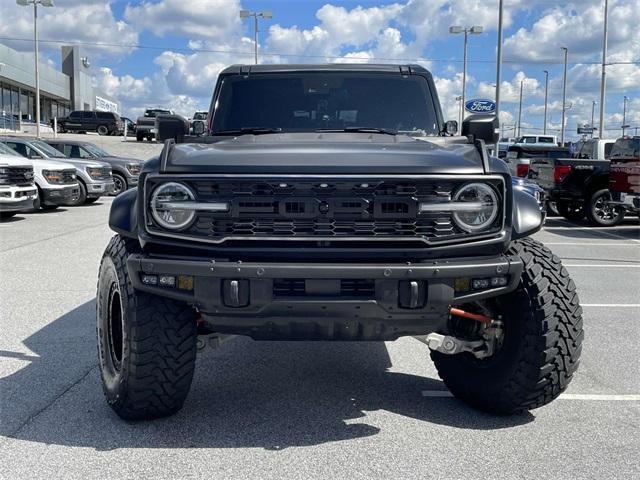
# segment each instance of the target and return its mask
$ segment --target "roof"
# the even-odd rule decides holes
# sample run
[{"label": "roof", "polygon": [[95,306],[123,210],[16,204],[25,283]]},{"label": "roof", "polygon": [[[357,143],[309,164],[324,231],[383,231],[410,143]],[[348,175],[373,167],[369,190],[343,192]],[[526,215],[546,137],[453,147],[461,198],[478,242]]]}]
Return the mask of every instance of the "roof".
[{"label": "roof", "polygon": [[268,64],[260,65],[238,64],[230,66],[223,70],[221,74],[257,73],[294,72],[298,71],[329,72],[339,71],[344,72],[385,72],[390,73],[406,71],[409,73],[415,73],[430,74],[430,72],[420,65],[412,64],[376,64],[354,63],[330,63],[326,64]]}]

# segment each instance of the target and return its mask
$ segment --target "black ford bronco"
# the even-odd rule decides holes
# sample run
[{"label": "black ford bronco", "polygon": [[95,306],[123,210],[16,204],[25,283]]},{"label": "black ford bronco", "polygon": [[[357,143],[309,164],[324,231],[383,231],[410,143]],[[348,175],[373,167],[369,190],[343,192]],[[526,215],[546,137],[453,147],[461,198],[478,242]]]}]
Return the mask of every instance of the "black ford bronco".
[{"label": "black ford bronco", "polygon": [[465,120],[459,137],[456,122],[444,122],[432,75],[419,65],[273,65],[229,67],[219,75],[207,122],[192,135],[185,119],[171,114],[157,117],[158,140],[166,140],[161,156],[144,164],[137,190],[129,190],[113,200],[109,226],[117,233],[104,253],[99,272],[97,300],[97,329],[102,380],[108,403],[124,419],[148,419],[169,415],[181,409],[190,388],[198,347],[216,336],[245,335],[257,340],[394,340],[401,336],[419,336],[426,342],[441,378],[453,394],[480,409],[496,413],[515,413],[545,405],[566,389],[578,365],[583,337],[582,314],[574,284],[557,256],[528,236],[542,228],[542,214],[534,197],[513,188],[505,162],[489,156],[485,143],[496,143],[496,118],[476,115]]}]

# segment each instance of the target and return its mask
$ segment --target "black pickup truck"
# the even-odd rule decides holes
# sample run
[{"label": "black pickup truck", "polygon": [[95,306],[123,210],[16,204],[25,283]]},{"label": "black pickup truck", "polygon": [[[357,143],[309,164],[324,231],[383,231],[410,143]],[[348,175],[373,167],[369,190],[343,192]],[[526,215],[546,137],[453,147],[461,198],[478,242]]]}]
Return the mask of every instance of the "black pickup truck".
[{"label": "black pickup truck", "polygon": [[[569,220],[582,220],[586,217],[593,224],[597,226],[612,226],[621,222],[624,217],[624,210],[610,203],[609,181],[610,161],[603,152],[603,140],[594,139],[578,143],[571,158],[539,158],[531,160],[528,177],[546,191],[548,201],[554,203],[559,214]],[[609,148],[605,154],[608,158]],[[613,141],[605,141],[611,145]]]},{"label": "black pickup truck", "polygon": [[223,335],[245,335],[257,340],[392,340],[405,335],[424,336],[441,379],[457,397],[490,412],[513,413],[544,406],[566,389],[577,367],[583,336],[581,311],[574,283],[556,255],[530,236],[540,229],[544,218],[534,197],[513,187],[506,163],[489,156],[485,143],[496,144],[497,118],[485,115],[466,118],[458,137],[456,121],[444,122],[431,73],[417,65],[336,65],[236,65],[221,72],[211,101],[210,122],[195,124],[196,137],[182,117],[169,115],[157,117],[157,136],[166,143],[160,156],[145,163],[137,189],[125,192],[112,202],[109,225],[117,234],[106,248],[99,270],[97,301],[98,346],[104,391],[109,405],[124,419],[147,419],[170,415],[181,408],[191,385],[197,347]]}]

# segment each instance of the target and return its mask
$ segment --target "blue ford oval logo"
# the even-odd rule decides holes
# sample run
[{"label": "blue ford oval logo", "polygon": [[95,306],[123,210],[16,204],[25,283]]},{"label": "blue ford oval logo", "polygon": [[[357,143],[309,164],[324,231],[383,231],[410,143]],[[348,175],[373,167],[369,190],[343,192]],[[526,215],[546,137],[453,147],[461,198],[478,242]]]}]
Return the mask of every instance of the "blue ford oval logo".
[{"label": "blue ford oval logo", "polygon": [[489,114],[494,113],[496,109],[496,105],[494,101],[482,99],[473,99],[466,102],[465,108],[468,112],[480,114]]}]

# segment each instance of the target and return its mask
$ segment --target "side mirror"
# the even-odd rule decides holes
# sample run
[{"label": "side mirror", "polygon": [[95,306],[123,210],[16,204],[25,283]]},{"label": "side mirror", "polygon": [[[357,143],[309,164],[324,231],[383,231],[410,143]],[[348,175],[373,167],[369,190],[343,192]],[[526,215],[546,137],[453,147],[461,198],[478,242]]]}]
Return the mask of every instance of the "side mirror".
[{"label": "side mirror", "polygon": [[179,115],[167,114],[161,114],[156,117],[155,121],[156,137],[157,141],[162,142],[168,139],[174,139],[176,143],[180,143],[184,141],[184,136],[189,134],[189,122],[183,117]]},{"label": "side mirror", "polygon": [[205,126],[204,122],[200,121],[198,121],[193,124],[192,130],[193,128],[193,134],[197,136],[200,136],[204,134],[205,130]]},{"label": "side mirror", "polygon": [[444,128],[444,133],[453,136],[458,132],[458,122],[455,120],[448,120],[450,121],[446,121]]},{"label": "side mirror", "polygon": [[499,137],[499,122],[497,117],[486,115],[471,115],[464,120],[462,124],[462,136],[472,136],[474,140],[482,140],[489,145],[497,144]]}]

